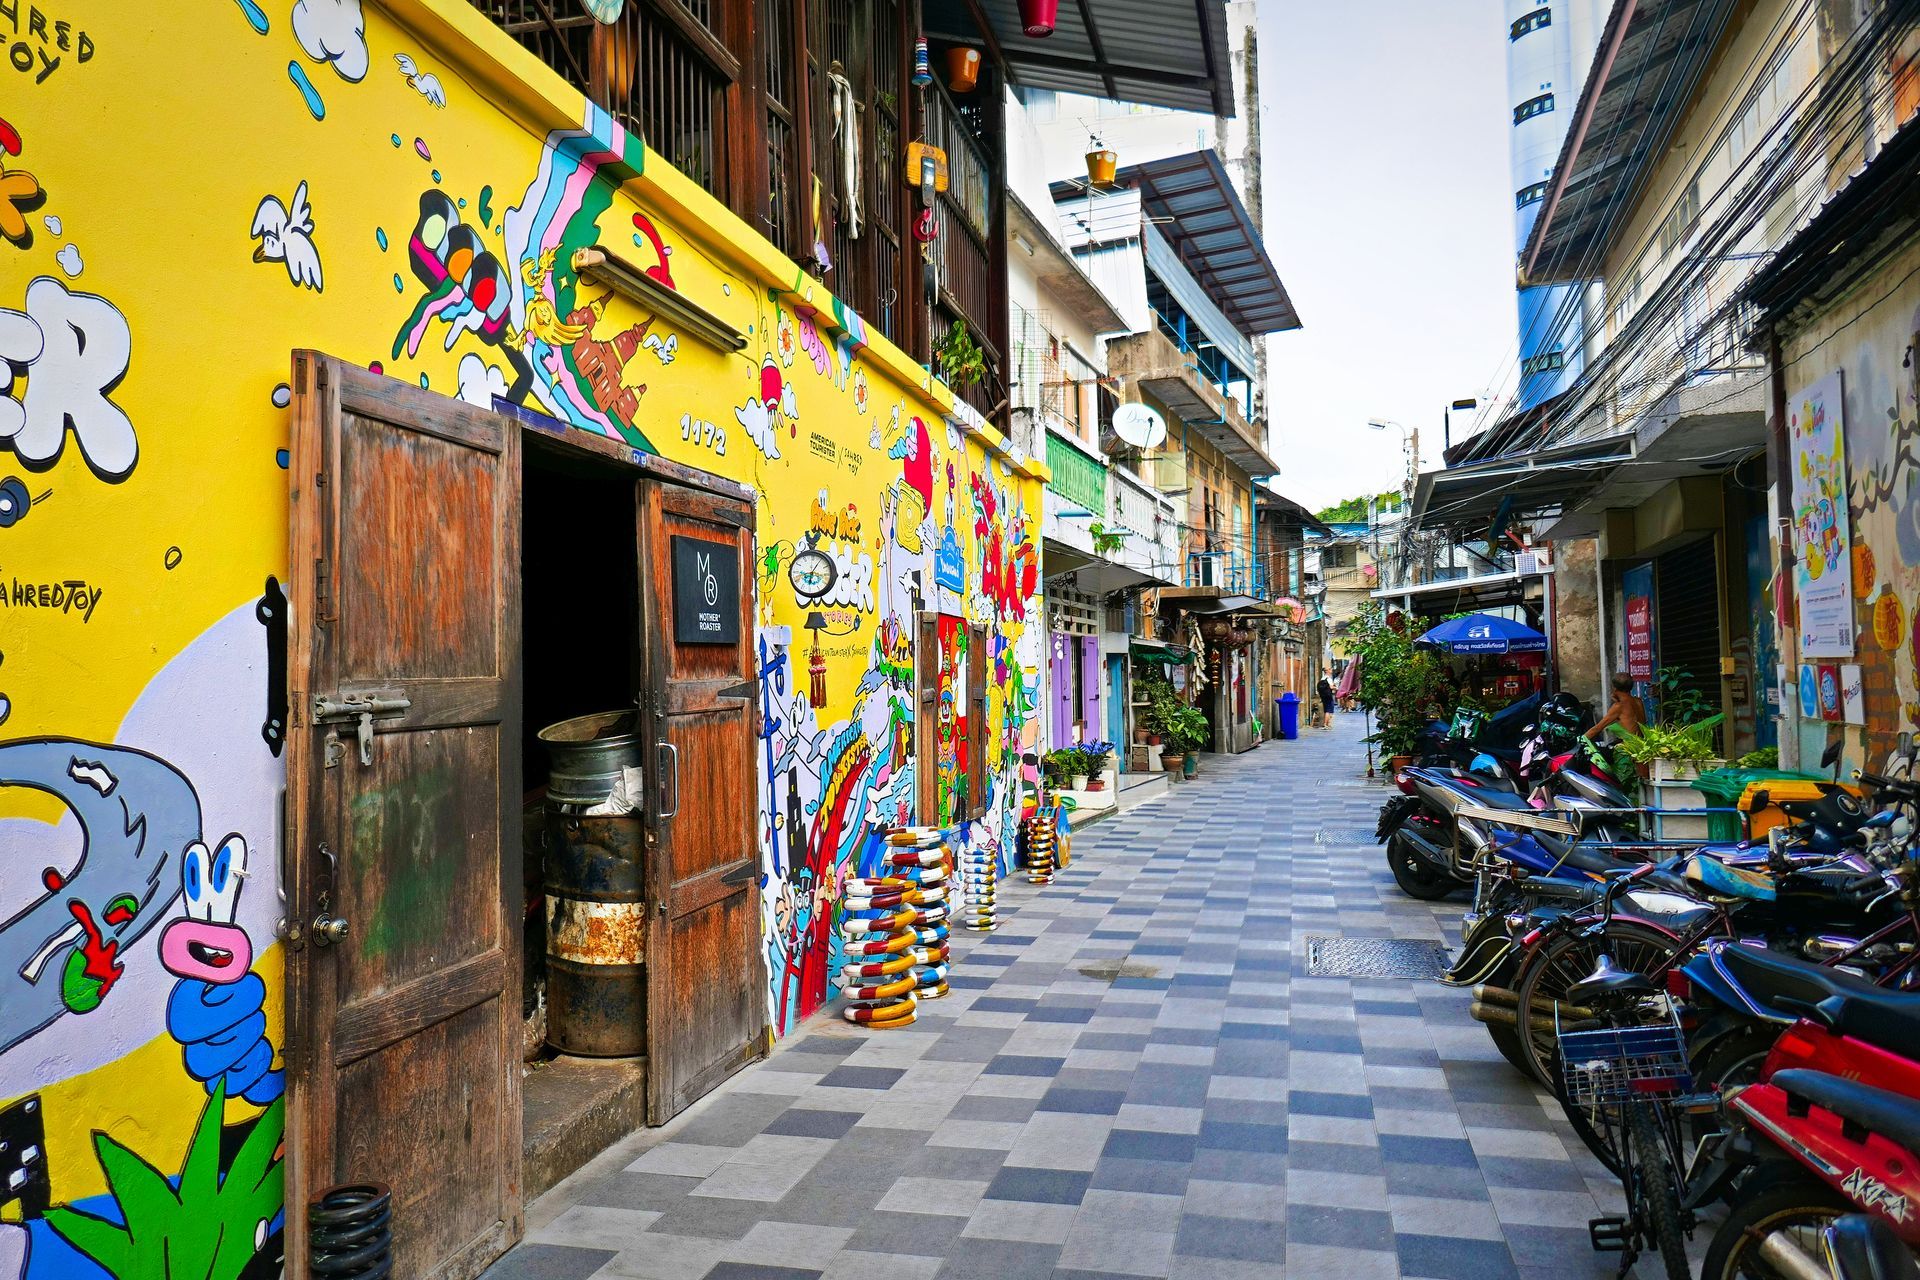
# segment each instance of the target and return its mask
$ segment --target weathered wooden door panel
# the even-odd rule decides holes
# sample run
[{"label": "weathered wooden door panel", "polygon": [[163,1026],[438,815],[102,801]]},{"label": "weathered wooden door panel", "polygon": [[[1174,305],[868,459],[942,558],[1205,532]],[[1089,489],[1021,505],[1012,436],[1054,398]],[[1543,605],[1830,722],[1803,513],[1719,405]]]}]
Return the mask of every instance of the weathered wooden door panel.
[{"label": "weathered wooden door panel", "polygon": [[[753,509],[743,501],[651,479],[640,482],[640,544],[650,686],[646,721],[654,740],[650,824],[655,839],[651,883],[663,886],[648,963],[649,1112],[652,1123],[663,1123],[765,1049],[766,1013],[757,898],[755,711],[752,641]],[[676,617],[676,590],[701,607],[705,620]],[[702,624],[713,628],[712,638],[688,639]]]},{"label": "weathered wooden door panel", "polygon": [[[521,873],[514,812],[519,790],[519,433],[514,423],[310,351],[294,359],[288,858],[290,1019],[288,1275],[305,1274],[304,1204],[330,1183],[381,1180],[394,1188],[395,1274],[439,1280],[474,1277],[521,1235],[518,951]],[[364,746],[355,706],[374,709]],[[344,935],[328,938],[325,920],[344,921]]]}]

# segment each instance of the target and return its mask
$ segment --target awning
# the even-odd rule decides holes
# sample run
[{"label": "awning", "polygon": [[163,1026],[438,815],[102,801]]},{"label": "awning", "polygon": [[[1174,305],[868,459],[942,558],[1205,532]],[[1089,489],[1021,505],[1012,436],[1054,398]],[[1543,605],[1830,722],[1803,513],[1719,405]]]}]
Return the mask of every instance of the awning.
[{"label": "awning", "polygon": [[[1040,39],[1025,36],[1018,0],[980,0],[976,8],[983,13],[1016,82],[1024,86],[1229,117],[1235,112],[1224,0],[1193,0],[1170,5],[1161,0],[1072,0],[1059,4],[1053,34]],[[970,0],[928,0],[923,10],[929,34],[971,29]]]},{"label": "awning", "polygon": [[1148,638],[1134,637],[1130,641],[1131,654],[1136,660],[1169,664],[1181,664],[1189,660],[1192,654],[1186,647]]},{"label": "awning", "polygon": [[[1120,168],[1115,184],[1140,191],[1143,211],[1187,270],[1229,321],[1243,334],[1253,336],[1299,328],[1302,323],[1252,220],[1216,152],[1206,149]],[[1051,190],[1056,201],[1087,193],[1082,179],[1054,183]]]},{"label": "awning", "polygon": [[[1521,255],[1521,282],[1528,285],[1578,279],[1598,274],[1596,266],[1628,220],[1619,213],[1633,208],[1656,163],[1668,154],[1668,141],[1712,63],[1711,57],[1735,7],[1735,0],[1616,0],[1577,102],[1558,95],[1549,109],[1570,117],[1546,194]],[[1519,39],[1556,38],[1549,32]]]},{"label": "awning", "polygon": [[1470,532],[1484,536],[1498,518],[1518,518],[1548,510],[1562,511],[1598,484],[1608,470],[1633,454],[1632,436],[1616,435],[1420,473],[1415,491],[1412,516],[1415,526]]},{"label": "awning", "polygon": [[1529,599],[1529,587],[1541,581],[1541,575],[1552,572],[1550,567],[1542,566],[1538,573],[1525,575],[1512,571],[1434,581],[1396,589],[1380,589],[1371,593],[1373,598],[1387,601],[1404,600],[1408,608],[1423,616],[1436,617],[1455,612],[1483,610],[1503,605],[1522,603]]},{"label": "awning", "polygon": [[1137,588],[1164,586],[1172,580],[1047,539],[1044,546],[1044,569],[1047,583],[1092,595],[1100,595]]}]

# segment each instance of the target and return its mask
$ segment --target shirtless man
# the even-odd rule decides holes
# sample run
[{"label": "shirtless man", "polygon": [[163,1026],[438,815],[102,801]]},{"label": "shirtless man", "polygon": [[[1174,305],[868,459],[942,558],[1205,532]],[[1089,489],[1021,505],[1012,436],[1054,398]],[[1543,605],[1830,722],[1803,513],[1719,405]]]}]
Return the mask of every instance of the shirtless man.
[{"label": "shirtless man", "polygon": [[1617,725],[1620,729],[1637,735],[1645,725],[1645,709],[1642,700],[1633,693],[1633,679],[1628,675],[1621,673],[1613,676],[1611,682],[1613,691],[1607,713],[1584,735],[1590,739],[1596,739],[1610,727]]}]

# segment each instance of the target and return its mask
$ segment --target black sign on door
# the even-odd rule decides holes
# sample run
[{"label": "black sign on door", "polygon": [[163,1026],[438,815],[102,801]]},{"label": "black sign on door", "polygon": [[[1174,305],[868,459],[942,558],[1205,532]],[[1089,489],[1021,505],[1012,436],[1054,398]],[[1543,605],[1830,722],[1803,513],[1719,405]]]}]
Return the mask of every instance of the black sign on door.
[{"label": "black sign on door", "polygon": [[739,579],[738,552],[732,544],[680,535],[672,536],[675,640],[680,643],[735,644],[739,635]]}]

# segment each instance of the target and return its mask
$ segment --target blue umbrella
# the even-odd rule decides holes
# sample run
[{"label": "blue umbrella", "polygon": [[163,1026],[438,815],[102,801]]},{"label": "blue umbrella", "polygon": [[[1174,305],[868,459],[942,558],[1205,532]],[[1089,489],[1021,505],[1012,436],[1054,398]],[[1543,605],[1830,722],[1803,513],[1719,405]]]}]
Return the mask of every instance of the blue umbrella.
[{"label": "blue umbrella", "polygon": [[1445,621],[1417,638],[1416,643],[1446,649],[1457,654],[1496,654],[1545,651],[1547,638],[1540,632],[1509,618],[1483,613],[1476,613]]}]

